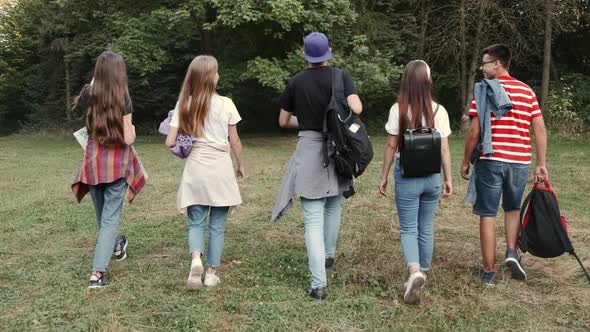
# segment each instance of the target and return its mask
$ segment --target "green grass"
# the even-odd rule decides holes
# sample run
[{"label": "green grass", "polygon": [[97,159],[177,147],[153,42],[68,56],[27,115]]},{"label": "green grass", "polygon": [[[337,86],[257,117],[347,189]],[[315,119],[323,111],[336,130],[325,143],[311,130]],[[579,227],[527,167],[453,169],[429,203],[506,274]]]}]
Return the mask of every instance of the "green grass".
[{"label": "green grass", "polygon": [[[97,231],[90,197],[78,205],[69,189],[71,179],[82,158],[82,151],[73,138],[59,138],[13,136],[0,138],[0,331],[57,330],[127,331],[190,330],[298,331],[417,330],[487,331],[504,330],[590,330],[590,289],[574,259],[567,256],[549,260],[524,256],[530,279],[526,284],[512,281],[500,263],[499,285],[488,289],[469,276],[469,270],[479,259],[478,221],[462,201],[467,183],[457,175],[462,149],[462,139],[452,139],[453,170],[456,195],[441,203],[435,222],[436,245],[433,271],[429,276],[420,307],[410,307],[401,303],[405,275],[393,198],[381,198],[377,191],[382,157],[383,138],[375,139],[376,158],[358,182],[357,195],[345,202],[336,268],[329,277],[329,298],[320,304],[308,300],[305,291],[309,280],[303,236],[302,212],[298,201],[292,211],[276,225],[268,222],[284,170],[295,145],[295,137],[244,138],[248,177],[241,185],[243,205],[231,213],[227,227],[220,288],[194,292],[187,291],[184,286],[190,263],[187,251],[187,227],[185,218],[176,212],[175,199],[183,164],[165,149],[159,137],[141,138],[136,146],[151,177],[143,191],[131,205],[125,203],[120,231],[130,239],[129,258],[123,262],[112,262],[110,266],[111,285],[104,290],[86,289]],[[562,212],[568,217],[574,246],[586,265],[590,267],[590,147],[586,142],[552,141],[549,147],[549,172],[561,202]],[[498,222],[498,260],[504,251],[503,222]]]}]

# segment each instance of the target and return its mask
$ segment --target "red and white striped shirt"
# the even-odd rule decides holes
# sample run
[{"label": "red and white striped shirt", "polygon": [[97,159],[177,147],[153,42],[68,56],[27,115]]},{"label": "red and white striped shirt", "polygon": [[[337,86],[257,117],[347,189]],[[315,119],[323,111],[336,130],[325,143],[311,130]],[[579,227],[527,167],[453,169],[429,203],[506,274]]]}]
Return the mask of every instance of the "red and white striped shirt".
[{"label": "red and white striped shirt", "polygon": [[[506,75],[497,77],[513,104],[513,109],[500,119],[497,119],[492,112],[491,122],[493,153],[490,157],[484,157],[482,152],[479,159],[486,160],[492,160],[511,163],[530,164],[532,160],[532,150],[530,132],[531,123],[533,118],[542,116],[536,96],[533,90],[526,84],[512,77]],[[474,98],[468,115],[473,118],[478,117],[475,100]]]}]

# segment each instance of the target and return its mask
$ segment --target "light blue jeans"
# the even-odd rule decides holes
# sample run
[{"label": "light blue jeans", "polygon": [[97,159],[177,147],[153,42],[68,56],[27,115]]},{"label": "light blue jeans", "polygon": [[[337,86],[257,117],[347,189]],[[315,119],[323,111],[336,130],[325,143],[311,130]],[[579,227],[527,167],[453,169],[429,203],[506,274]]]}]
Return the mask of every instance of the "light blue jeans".
[{"label": "light blue jeans", "polygon": [[188,236],[189,251],[191,254],[196,251],[204,253],[206,229],[206,220],[209,215],[209,241],[206,258],[208,267],[217,268],[221,265],[221,257],[223,253],[225,225],[229,207],[217,207],[201,205],[192,205],[187,208],[188,222],[189,229]]},{"label": "light blue jeans", "polygon": [[395,167],[395,199],[399,219],[401,244],[407,266],[419,265],[422,270],[430,270],[432,261],[434,242],[433,233],[433,221],[438,204],[441,192],[442,182],[441,174],[434,174],[426,177],[408,178],[402,177],[398,158]]},{"label": "light blue jeans", "polygon": [[341,220],[341,207],[342,195],[318,199],[308,199],[301,197],[301,201],[304,214],[305,237],[308,259],[309,269],[311,273],[311,288],[326,287],[327,283],[325,264],[325,258],[330,257],[335,258],[336,246]]},{"label": "light blue jeans", "polygon": [[95,272],[106,272],[109,262],[114,250],[118,231],[123,202],[128,185],[124,178],[111,183],[95,185],[90,185],[89,189],[96,212],[96,220],[99,230],[99,235],[97,239],[92,271]]}]

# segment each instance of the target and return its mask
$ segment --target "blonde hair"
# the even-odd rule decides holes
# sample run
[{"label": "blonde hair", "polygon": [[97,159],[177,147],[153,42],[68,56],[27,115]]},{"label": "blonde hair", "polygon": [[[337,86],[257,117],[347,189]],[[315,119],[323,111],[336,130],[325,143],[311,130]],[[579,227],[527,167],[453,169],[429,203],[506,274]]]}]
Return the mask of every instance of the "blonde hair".
[{"label": "blonde hair", "polygon": [[185,77],[179,98],[179,131],[182,133],[199,137],[203,135],[203,127],[211,106],[211,100],[216,91],[216,76],[218,68],[217,60],[213,56],[203,55],[198,55],[190,64]]}]

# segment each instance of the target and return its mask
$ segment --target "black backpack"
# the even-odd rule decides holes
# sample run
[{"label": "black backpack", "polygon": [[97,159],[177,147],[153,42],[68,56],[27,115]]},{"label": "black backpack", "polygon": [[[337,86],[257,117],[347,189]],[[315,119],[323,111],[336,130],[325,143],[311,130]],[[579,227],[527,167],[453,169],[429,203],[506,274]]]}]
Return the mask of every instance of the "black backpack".
[{"label": "black backpack", "polygon": [[[400,151],[400,159],[401,173],[403,177],[424,177],[441,172],[441,134],[434,128],[420,127],[415,129],[407,128],[402,138],[402,143]],[[434,112],[433,119],[435,119],[440,105],[438,103]],[[409,124],[409,119],[405,122]]]},{"label": "black backpack", "polygon": [[[328,145],[332,146],[334,150],[332,157],[337,175],[343,178],[350,179],[356,178],[363,173],[373,157],[373,151],[372,144],[365,125],[356,114],[354,114],[348,105],[344,92],[343,73],[341,69],[336,68],[332,68],[332,95],[324,116],[323,127],[324,145],[323,149],[324,159],[324,167],[327,167],[329,163],[328,152]],[[346,198],[350,197],[354,192],[352,186],[350,191],[343,194]]]},{"label": "black backpack", "polygon": [[565,252],[574,256],[582,268],[590,283],[590,277],[579,258],[576,254],[567,233],[567,223],[565,217],[560,214],[559,204],[557,198],[547,179],[542,187],[540,183],[537,183],[526,198],[520,213],[521,227],[519,241],[519,246],[522,251],[531,253],[534,256],[544,258],[551,258],[560,256]]}]

